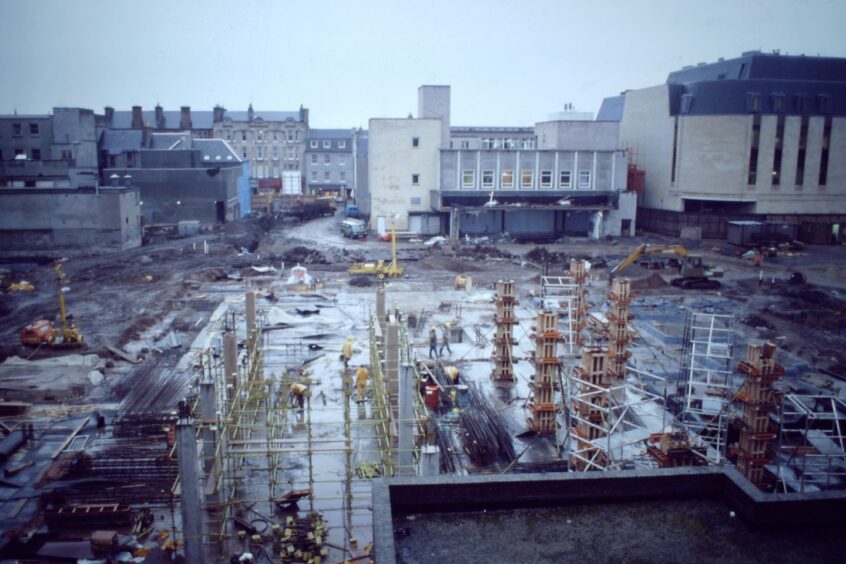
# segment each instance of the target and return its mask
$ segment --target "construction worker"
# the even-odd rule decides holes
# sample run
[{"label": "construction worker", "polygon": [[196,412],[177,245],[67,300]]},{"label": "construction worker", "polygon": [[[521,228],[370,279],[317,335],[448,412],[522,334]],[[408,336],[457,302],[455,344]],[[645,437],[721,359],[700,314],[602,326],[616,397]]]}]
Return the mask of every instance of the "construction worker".
[{"label": "construction worker", "polygon": [[445,323],[442,332],[442,340],[440,349],[439,356],[443,356],[443,351],[445,347],[450,355],[451,351],[449,344],[449,335],[451,328],[451,323]]},{"label": "construction worker", "polygon": [[455,385],[459,384],[459,370],[454,366],[445,366],[444,371],[450,379],[451,383]]},{"label": "construction worker", "polygon": [[433,352],[436,358],[438,356],[437,345],[437,336],[436,329],[433,325],[430,329],[429,338],[429,359],[433,358]]},{"label": "construction worker", "polygon": [[294,382],[294,383],[289,384],[289,400],[292,407],[297,407],[303,410],[305,397],[308,389],[306,385]]},{"label": "construction worker", "polygon": [[365,398],[365,394],[367,382],[369,375],[368,369],[362,365],[357,369],[356,374],[356,378],[357,402],[363,402]]},{"label": "construction worker", "polygon": [[342,351],[341,356],[344,363],[344,368],[347,369],[350,360],[352,356],[353,348],[353,336],[348,336],[345,341],[342,347]]}]

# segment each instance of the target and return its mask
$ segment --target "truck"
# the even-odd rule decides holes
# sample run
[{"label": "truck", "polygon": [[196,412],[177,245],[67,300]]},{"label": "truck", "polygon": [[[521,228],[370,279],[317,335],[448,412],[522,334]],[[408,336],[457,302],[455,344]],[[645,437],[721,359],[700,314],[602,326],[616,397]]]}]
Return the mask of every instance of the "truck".
[{"label": "truck", "polygon": [[352,239],[361,238],[367,238],[368,232],[365,222],[359,219],[349,218],[342,221],[340,225],[340,229],[343,237]]},{"label": "truck", "polygon": [[352,204],[346,206],[345,211],[345,216],[348,218],[357,218],[361,215],[357,206]]}]

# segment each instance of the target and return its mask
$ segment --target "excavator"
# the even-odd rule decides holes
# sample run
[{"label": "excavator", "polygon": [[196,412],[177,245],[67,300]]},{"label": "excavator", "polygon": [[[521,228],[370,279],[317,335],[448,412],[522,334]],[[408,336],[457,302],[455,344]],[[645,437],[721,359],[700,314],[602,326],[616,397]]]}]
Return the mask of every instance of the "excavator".
[{"label": "excavator", "polygon": [[681,264],[679,268],[680,276],[671,280],[671,285],[685,289],[715,289],[721,286],[720,282],[711,278],[721,276],[723,272],[716,270],[708,270],[703,262],[702,256],[689,253],[686,248],[680,245],[663,245],[641,244],[629,255],[610,271],[609,280],[613,280],[614,276],[621,272],[642,256],[662,255],[675,255],[680,258]]},{"label": "excavator", "polygon": [[377,262],[363,263],[355,263],[350,266],[348,270],[349,274],[376,274],[378,278],[382,279],[386,277],[399,277],[403,275],[404,269],[397,262],[395,225],[391,223],[391,233],[392,259],[390,263],[386,264],[384,260],[378,260]]},{"label": "excavator", "polygon": [[46,344],[52,347],[84,347],[84,339],[75,323],[68,320],[63,292],[68,289],[63,287],[66,277],[62,269],[61,262],[56,262],[55,267],[61,325],[61,331],[57,330],[51,321],[42,319],[34,322],[22,329],[20,336],[21,344],[28,346],[39,346]]}]

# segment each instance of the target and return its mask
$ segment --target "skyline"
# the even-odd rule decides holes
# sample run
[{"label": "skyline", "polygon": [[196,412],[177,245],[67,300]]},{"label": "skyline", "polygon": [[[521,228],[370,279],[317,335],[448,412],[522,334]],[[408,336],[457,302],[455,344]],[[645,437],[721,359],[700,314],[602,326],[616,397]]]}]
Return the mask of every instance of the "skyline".
[{"label": "skyline", "polygon": [[0,62],[6,87],[0,92],[0,114],[45,114],[53,107],[80,106],[102,113],[105,105],[128,111],[135,104],[151,110],[158,102],[169,111],[183,106],[210,111],[216,103],[233,110],[297,110],[301,104],[309,109],[312,127],[367,127],[368,118],[417,115],[416,90],[422,84],[449,84],[452,88],[452,124],[459,126],[499,125],[529,126],[572,102],[576,110],[596,113],[603,98],[626,90],[664,83],[668,73],[687,65],[733,58],[748,50],[841,57],[846,55],[846,45],[839,37],[838,24],[846,14],[846,3],[828,0],[734,2],[722,0],[706,5],[658,0],[637,4],[614,1],[595,4],[542,1],[519,4],[473,0],[456,5],[439,0],[427,3],[425,12],[412,3],[377,1],[354,3],[330,1],[308,6],[286,1],[210,2],[106,2],[91,0],[72,2],[8,0],[0,3]]}]

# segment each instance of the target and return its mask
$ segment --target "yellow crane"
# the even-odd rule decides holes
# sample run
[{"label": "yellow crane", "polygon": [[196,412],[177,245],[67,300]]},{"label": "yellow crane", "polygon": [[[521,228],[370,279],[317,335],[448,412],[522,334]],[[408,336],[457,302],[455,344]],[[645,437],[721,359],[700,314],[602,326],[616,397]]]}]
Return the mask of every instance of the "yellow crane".
[{"label": "yellow crane", "polygon": [[715,289],[720,287],[720,283],[710,278],[722,276],[722,271],[712,270],[707,270],[701,255],[690,254],[685,247],[678,245],[641,244],[609,272],[609,281],[613,280],[614,277],[636,261],[640,257],[661,254],[672,254],[677,256],[681,259],[680,276],[671,281],[672,285],[685,289]]},{"label": "yellow crane", "polygon": [[64,294],[65,288],[63,284],[66,280],[66,276],[63,272],[61,262],[57,262],[54,268],[56,273],[57,287],[61,325],[61,333],[58,332],[51,321],[42,319],[27,325],[21,332],[21,343],[30,346],[39,346],[43,344],[47,344],[52,347],[79,347],[84,346],[84,339],[76,325],[68,320]]},{"label": "yellow crane", "polygon": [[66,276],[63,272],[61,262],[57,262],[55,266],[55,270],[57,278],[57,285],[60,311],[62,340],[60,344],[64,346],[80,346],[84,345],[84,340],[75,323],[68,321],[64,296],[65,289],[62,284],[66,281]]},{"label": "yellow crane", "polygon": [[350,266],[348,270],[349,274],[376,274],[379,278],[390,277],[397,277],[402,276],[404,269],[398,265],[396,250],[396,237],[395,226],[392,221],[391,230],[391,235],[392,257],[390,263],[386,264],[384,260],[379,260],[375,262],[355,263]]}]

